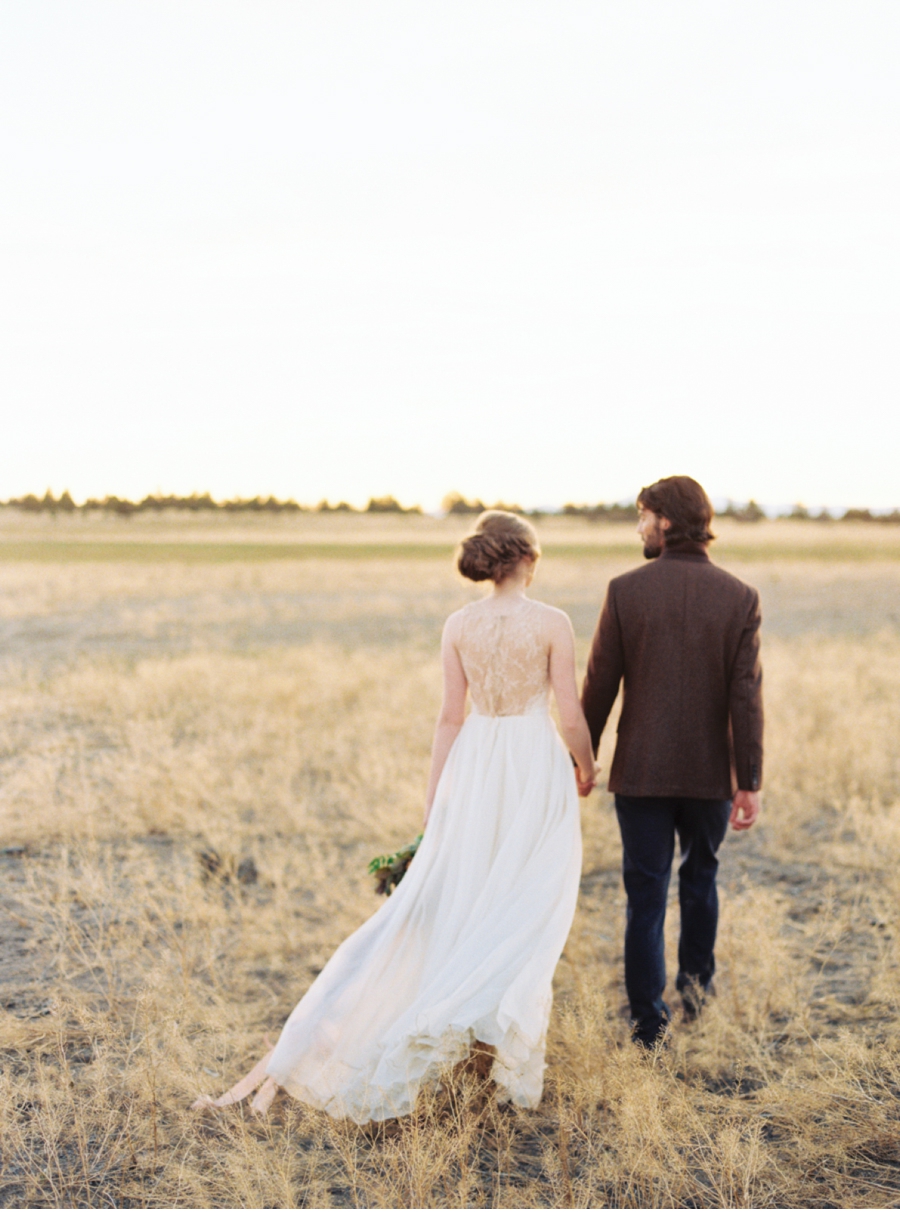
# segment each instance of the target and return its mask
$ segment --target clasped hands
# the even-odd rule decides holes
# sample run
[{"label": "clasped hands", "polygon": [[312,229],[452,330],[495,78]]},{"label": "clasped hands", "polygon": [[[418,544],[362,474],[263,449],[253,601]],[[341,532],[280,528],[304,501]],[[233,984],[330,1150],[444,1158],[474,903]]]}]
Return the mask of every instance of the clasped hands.
[{"label": "clasped hands", "polygon": [[581,769],[576,766],[575,771],[576,782],[578,793],[580,797],[586,797],[596,786],[599,780],[601,769],[599,762],[594,762],[593,769],[588,778],[583,778]]}]

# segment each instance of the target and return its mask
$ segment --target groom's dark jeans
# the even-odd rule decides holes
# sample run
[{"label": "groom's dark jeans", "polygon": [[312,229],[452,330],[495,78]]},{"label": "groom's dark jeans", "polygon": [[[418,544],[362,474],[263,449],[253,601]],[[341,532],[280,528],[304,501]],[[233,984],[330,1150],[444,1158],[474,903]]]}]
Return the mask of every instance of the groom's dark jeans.
[{"label": "groom's dark jeans", "polygon": [[627,899],[627,922],[625,940],[625,976],[636,1040],[650,1045],[660,1036],[670,1016],[663,998],[665,984],[664,921],[676,832],[680,843],[679,894],[681,921],[676,989],[690,997],[692,989],[708,990],[715,969],[714,950],[718,918],[718,902],[716,886],[717,852],[726,832],[732,801],[670,797],[629,797],[616,794],[615,803],[623,844],[623,876]]}]

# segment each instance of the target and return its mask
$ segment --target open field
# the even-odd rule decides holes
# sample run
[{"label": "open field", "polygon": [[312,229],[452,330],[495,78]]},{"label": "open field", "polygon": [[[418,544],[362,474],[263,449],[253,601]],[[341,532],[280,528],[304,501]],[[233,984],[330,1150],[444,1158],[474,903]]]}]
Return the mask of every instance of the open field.
[{"label": "open field", "polygon": [[[222,1090],[251,1064],[337,944],[377,906],[364,872],[367,859],[417,833],[440,680],[436,646],[445,614],[482,591],[456,578],[447,554],[467,523],[420,518],[142,519],[24,518],[0,510],[0,799],[3,827],[0,867],[0,1206],[882,1206],[900,1203],[900,535],[895,527],[774,523],[720,528],[717,558],[762,590],[765,625],[767,772],[764,820],[723,847],[718,997],[698,1026],[677,1025],[669,1052],[649,1060],[629,1046],[622,985],[620,851],[609,796],[597,792],[584,804],[585,864],[582,899],[558,975],[544,1102],[535,1113],[496,1109],[466,1078],[402,1123],[370,1133],[280,1100],[264,1124],[239,1110],[199,1117],[186,1109],[197,1092]],[[575,624],[582,664],[607,579],[637,562],[632,528],[550,520],[539,527],[547,551],[533,593],[568,610]],[[204,878],[197,851],[218,850],[226,878]],[[256,882],[237,882],[237,863],[253,858]],[[669,920],[673,959],[678,907]]]},{"label": "open field", "polygon": [[[0,509],[0,561],[103,561],[219,563],[321,558],[390,558],[447,559],[471,525],[471,518],[353,514],[246,515],[210,514],[140,514],[125,518],[100,514],[26,515],[12,509]],[[793,560],[860,562],[900,560],[900,526],[894,524],[796,522],[785,519],[748,525],[721,518],[716,522],[718,558],[728,561]],[[581,518],[549,516],[538,522],[546,552],[570,558],[629,558],[636,544],[631,523],[593,523]]]}]

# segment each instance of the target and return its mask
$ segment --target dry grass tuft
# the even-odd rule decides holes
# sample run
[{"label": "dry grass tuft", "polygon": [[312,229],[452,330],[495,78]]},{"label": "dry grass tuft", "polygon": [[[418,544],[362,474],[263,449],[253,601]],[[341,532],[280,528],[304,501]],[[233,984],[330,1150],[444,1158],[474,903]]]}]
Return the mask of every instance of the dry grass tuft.
[{"label": "dry grass tuft", "polygon": [[[262,1124],[242,1109],[200,1116],[187,1109],[198,1092],[222,1090],[254,1061],[338,942],[376,907],[364,869],[370,855],[408,840],[416,832],[440,677],[435,642],[441,618],[468,594],[438,562],[329,562],[270,566],[16,565],[0,603],[8,656],[0,720],[0,786],[5,846],[0,904],[0,1204],[34,1206],[885,1206],[900,1198],[900,978],[895,950],[900,926],[900,636],[879,605],[900,587],[900,569],[760,564],[744,573],[762,588],[767,611],[768,781],[764,823],[749,837],[730,837],[723,853],[718,995],[695,1026],[677,1025],[668,1051],[648,1058],[628,1045],[621,975],[622,898],[615,821],[605,794],[586,805],[583,898],[558,974],[545,1097],[535,1113],[498,1107],[474,1074],[455,1074],[407,1120],[363,1130],[282,1099]],[[559,559],[542,570],[542,594],[573,612],[583,647],[613,562]],[[218,872],[197,861],[202,850],[218,852]],[[237,877],[251,859],[257,881]]]}]

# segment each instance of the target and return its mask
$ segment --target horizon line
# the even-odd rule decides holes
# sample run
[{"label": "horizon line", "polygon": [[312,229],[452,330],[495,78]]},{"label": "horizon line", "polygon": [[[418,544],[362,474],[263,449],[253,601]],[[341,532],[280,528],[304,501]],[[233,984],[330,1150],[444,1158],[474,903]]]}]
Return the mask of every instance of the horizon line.
[{"label": "horizon line", "polygon": [[[534,505],[528,507],[499,501],[489,505],[478,497],[468,498],[457,492],[445,493],[439,510],[426,510],[419,503],[405,507],[392,494],[369,498],[365,505],[355,505],[341,498],[333,504],[326,496],[314,504],[299,502],[293,497],[277,498],[273,494],[215,499],[209,491],[185,494],[154,492],[137,499],[110,494],[100,497],[86,496],[79,504],[65,488],[57,498],[49,487],[41,498],[32,492],[0,501],[0,509],[17,509],[23,512],[87,512],[99,510],[127,515],[137,512],[181,510],[189,511],[343,513],[401,514],[440,517],[456,514],[476,514],[488,509],[502,509],[532,515],[595,516],[598,521],[606,514],[619,516],[606,519],[624,521],[637,510],[633,499]],[[761,503],[752,497],[745,501],[729,497],[715,496],[712,501],[716,517],[736,517],[740,521],[792,518],[798,520],[900,520],[900,508],[874,509],[870,507],[823,505],[808,507],[799,502],[770,505]]]}]

